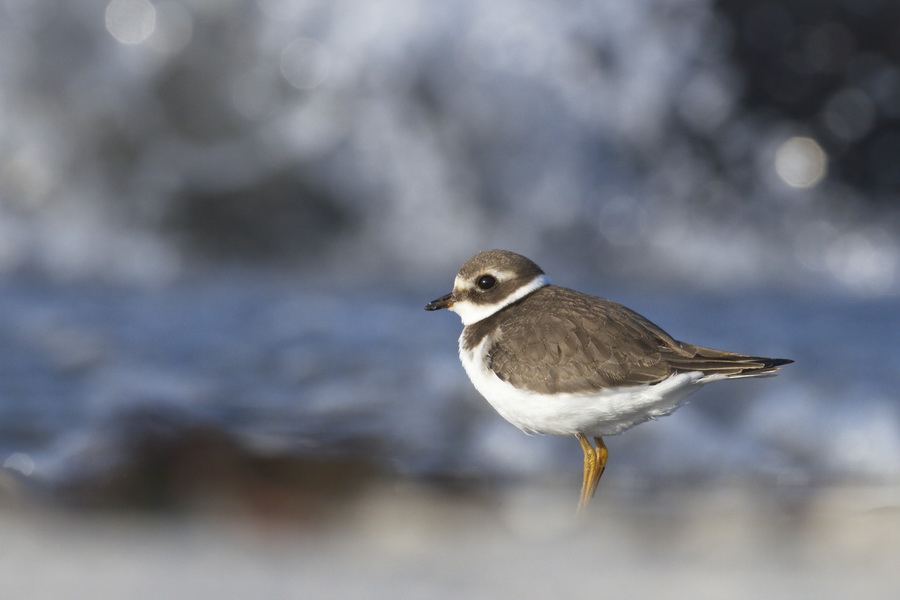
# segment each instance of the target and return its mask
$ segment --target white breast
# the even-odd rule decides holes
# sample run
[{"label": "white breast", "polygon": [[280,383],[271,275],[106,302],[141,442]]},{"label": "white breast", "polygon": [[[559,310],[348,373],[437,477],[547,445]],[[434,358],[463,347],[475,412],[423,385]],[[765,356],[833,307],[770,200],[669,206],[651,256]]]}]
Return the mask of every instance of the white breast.
[{"label": "white breast", "polygon": [[464,351],[460,337],[460,358],[466,372],[476,388],[501,416],[526,433],[569,435],[580,433],[591,436],[614,435],[645,421],[670,414],[685,402],[686,397],[704,384],[724,377],[708,377],[700,372],[679,373],[655,385],[626,386],[606,389],[590,394],[564,394],[550,395],[517,388],[502,380],[486,366],[485,349],[490,340],[488,335],[473,351]]}]

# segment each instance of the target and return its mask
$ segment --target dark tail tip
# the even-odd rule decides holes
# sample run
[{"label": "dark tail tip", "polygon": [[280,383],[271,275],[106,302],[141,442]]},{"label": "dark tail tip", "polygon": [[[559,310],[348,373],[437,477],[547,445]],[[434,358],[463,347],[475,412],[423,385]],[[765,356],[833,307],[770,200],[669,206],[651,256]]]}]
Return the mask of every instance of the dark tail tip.
[{"label": "dark tail tip", "polygon": [[794,363],[794,360],[789,359],[777,358],[772,359],[765,359],[764,366],[766,368],[778,367],[779,366]]}]

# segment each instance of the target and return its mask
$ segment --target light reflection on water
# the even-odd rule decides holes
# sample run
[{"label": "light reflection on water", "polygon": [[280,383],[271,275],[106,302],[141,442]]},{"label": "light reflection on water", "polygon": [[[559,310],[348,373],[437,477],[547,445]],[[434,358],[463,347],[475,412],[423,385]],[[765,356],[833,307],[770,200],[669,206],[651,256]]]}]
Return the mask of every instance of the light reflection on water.
[{"label": "light reflection on water", "polygon": [[112,0],[106,7],[106,27],[110,34],[118,41],[124,44],[141,44],[151,37],[156,29],[157,19],[156,8],[147,0]]}]

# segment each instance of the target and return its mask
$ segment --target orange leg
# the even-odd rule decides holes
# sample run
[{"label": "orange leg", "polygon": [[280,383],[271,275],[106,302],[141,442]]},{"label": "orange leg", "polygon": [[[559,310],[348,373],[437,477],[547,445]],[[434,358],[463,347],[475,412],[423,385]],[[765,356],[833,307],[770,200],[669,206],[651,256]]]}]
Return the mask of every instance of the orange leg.
[{"label": "orange leg", "polygon": [[601,437],[595,437],[596,448],[592,446],[585,435],[580,433],[575,435],[580,442],[584,455],[584,464],[583,479],[578,509],[579,513],[584,511],[594,495],[600,479],[604,471],[608,455],[608,450]]}]

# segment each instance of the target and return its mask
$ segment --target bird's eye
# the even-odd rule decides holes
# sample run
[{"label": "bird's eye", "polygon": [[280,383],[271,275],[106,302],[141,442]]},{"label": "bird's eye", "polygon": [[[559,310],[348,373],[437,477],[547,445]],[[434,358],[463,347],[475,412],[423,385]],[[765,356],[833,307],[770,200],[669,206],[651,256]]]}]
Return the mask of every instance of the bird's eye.
[{"label": "bird's eye", "polygon": [[495,286],[497,282],[496,278],[491,275],[482,275],[478,280],[476,284],[481,290],[488,290]]}]

